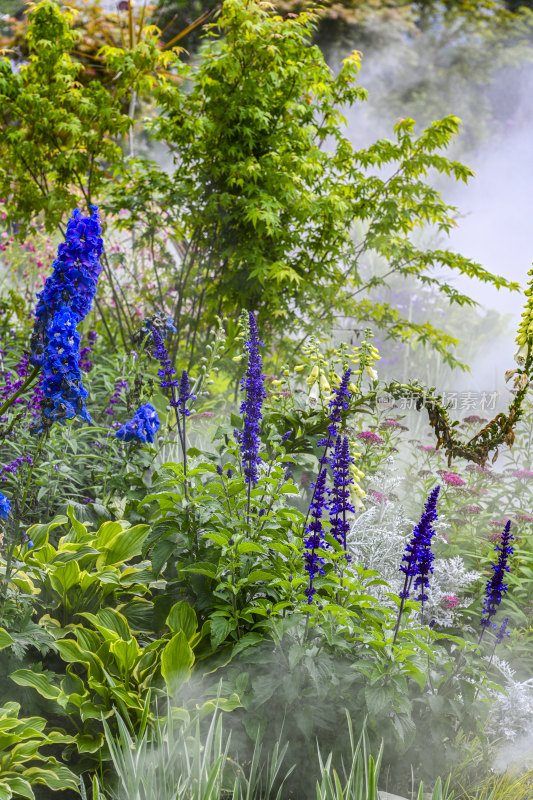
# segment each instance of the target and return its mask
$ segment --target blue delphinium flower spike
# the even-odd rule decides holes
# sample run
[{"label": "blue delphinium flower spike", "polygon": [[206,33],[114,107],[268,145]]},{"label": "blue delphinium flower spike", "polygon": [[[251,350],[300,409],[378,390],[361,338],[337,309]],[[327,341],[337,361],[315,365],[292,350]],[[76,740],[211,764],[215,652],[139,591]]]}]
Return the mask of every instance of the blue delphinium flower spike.
[{"label": "blue delphinium flower spike", "polygon": [[0,492],[0,518],[6,519],[11,512],[11,508],[9,500]]},{"label": "blue delphinium flower spike", "polygon": [[495,551],[498,555],[497,561],[490,566],[494,573],[486,583],[486,594],[483,606],[483,612],[486,616],[479,623],[483,627],[479,639],[480,644],[486,628],[491,626],[492,622],[492,618],[496,613],[504,595],[508,589],[508,584],[504,583],[505,573],[511,570],[508,563],[510,555],[514,552],[510,542],[515,538],[510,532],[511,520],[508,520],[501,535],[500,543],[495,547]]},{"label": "blue delphinium flower spike", "polygon": [[116,432],[115,436],[125,442],[137,441],[143,443],[153,443],[155,434],[160,427],[160,421],[157,412],[150,402],[140,406],[132,419],[120,427]]},{"label": "blue delphinium flower spike", "polygon": [[42,388],[43,398],[41,405],[42,414],[40,423],[33,428],[33,432],[41,433],[54,422],[63,422],[78,415],[88,422],[92,421],[84,402],[88,395],[83,386],[79,362],[80,358],[79,351],[80,337],[76,330],[77,318],[70,308],[66,307],[55,313],[46,331],[47,344],[42,362],[43,374]]},{"label": "blue delphinium flower spike", "polygon": [[247,484],[255,485],[258,480],[260,422],[262,418],[262,404],[266,394],[264,387],[262,371],[262,360],[259,349],[264,344],[259,338],[257,326],[253,313],[249,311],[249,338],[245,343],[245,347],[248,353],[248,363],[246,373],[241,382],[241,390],[247,394],[241,405],[240,411],[243,416],[243,428],[238,439],[241,451],[245,480]]},{"label": "blue delphinium flower spike", "polygon": [[38,301],[35,313],[35,323],[31,341],[31,363],[35,366],[41,365],[46,345],[46,331],[52,319],[57,312],[66,308],[70,309],[77,325],[87,315],[91,308],[101,270],[100,258],[103,248],[103,242],[101,236],[101,227],[97,206],[90,206],[91,216],[85,217],[76,208],[67,224],[65,242],[59,245],[56,258],[52,265],[54,273],[46,279],[43,291],[38,296]]},{"label": "blue delphinium flower spike", "polygon": [[313,604],[313,596],[317,593],[314,584],[316,574],[324,574],[323,565],[324,559],[318,556],[316,551],[327,546],[323,536],[322,514],[327,505],[325,497],[326,491],[326,481],[327,471],[324,467],[320,473],[315,484],[313,498],[310,505],[310,515],[311,519],[304,532],[304,542],[305,552],[304,556],[305,568],[309,576],[309,585],[305,591],[309,604]]}]

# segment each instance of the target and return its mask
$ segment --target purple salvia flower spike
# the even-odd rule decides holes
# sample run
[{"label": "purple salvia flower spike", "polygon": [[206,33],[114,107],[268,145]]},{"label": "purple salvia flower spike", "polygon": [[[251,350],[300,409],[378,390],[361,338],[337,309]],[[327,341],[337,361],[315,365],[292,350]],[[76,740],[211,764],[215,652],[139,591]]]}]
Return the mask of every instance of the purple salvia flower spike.
[{"label": "purple salvia flower spike", "polygon": [[246,373],[241,382],[241,390],[247,394],[241,405],[240,411],[243,416],[243,428],[238,441],[240,447],[245,481],[249,486],[257,484],[259,475],[258,468],[260,462],[259,455],[259,441],[260,424],[262,417],[262,404],[266,394],[264,386],[264,378],[262,374],[262,360],[259,349],[264,344],[259,338],[257,326],[253,313],[249,311],[249,338],[245,343],[245,347],[248,353],[248,364]]}]

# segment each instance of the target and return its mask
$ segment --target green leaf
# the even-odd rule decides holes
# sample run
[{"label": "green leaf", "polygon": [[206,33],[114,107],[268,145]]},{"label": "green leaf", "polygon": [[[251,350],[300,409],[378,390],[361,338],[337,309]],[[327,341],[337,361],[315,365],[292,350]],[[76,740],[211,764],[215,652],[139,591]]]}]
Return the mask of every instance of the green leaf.
[{"label": "green leaf", "polygon": [[189,679],[191,670],[194,663],[194,654],[187,640],[185,633],[181,630],[175,634],[162,651],[161,660],[161,672],[170,692],[175,691],[183,683]]},{"label": "green leaf", "polygon": [[235,629],[235,624],[222,616],[211,617],[210,621],[211,643],[213,648],[217,648],[227,637],[231,631]]},{"label": "green leaf", "polygon": [[[140,555],[142,551],[142,547],[150,529],[148,525],[137,525],[133,527],[123,530],[103,546],[104,554],[102,557],[102,564],[111,565],[121,564],[136,556]],[[101,566],[99,558],[97,565]]]},{"label": "green leaf", "polygon": [[188,641],[192,639],[197,629],[197,620],[195,610],[185,601],[181,601],[172,606],[166,620],[166,624],[172,632],[183,631]]},{"label": "green leaf", "polygon": [[28,669],[20,669],[10,674],[10,677],[17,685],[30,687],[35,689],[44,697],[48,699],[57,699],[60,693],[59,688],[50,683],[46,675],[40,673],[36,673]]},{"label": "green leaf", "polygon": [[0,650],[4,649],[9,646],[14,644],[14,640],[10,635],[4,628],[0,628]]}]

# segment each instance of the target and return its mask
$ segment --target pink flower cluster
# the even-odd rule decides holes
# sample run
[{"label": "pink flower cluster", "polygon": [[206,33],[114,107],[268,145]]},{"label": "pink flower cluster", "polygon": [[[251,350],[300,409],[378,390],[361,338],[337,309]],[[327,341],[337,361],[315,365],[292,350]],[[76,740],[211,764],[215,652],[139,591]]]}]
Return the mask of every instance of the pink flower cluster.
[{"label": "pink flower cluster", "polygon": [[531,470],[517,470],[512,473],[514,477],[516,477],[520,479],[529,479],[533,478],[533,471]]},{"label": "pink flower cluster", "polygon": [[357,434],[357,438],[371,444],[380,444],[384,442],[383,438],[377,434],[371,431],[362,431]]},{"label": "pink flower cluster", "polygon": [[436,448],[434,446],[428,445],[420,445],[419,448],[421,451],[426,452],[432,452],[436,451]]},{"label": "pink flower cluster", "polygon": [[457,486],[457,487],[466,485],[466,483],[460,476],[455,473],[449,472],[445,472],[442,477],[445,482],[451,486]]},{"label": "pink flower cluster", "polygon": [[454,595],[446,595],[443,599],[446,609],[451,610],[457,606],[459,602],[459,598]]},{"label": "pink flower cluster", "polygon": [[410,430],[397,420],[393,419],[387,419],[379,424],[379,429],[383,430],[387,429]]},{"label": "pink flower cluster", "polygon": [[466,514],[477,514],[481,513],[482,509],[478,506],[474,505],[467,505],[458,510],[461,511],[459,512]]},{"label": "pink flower cluster", "polygon": [[370,498],[376,502],[382,504],[387,502],[387,498],[381,493],[377,490],[371,489],[368,494],[369,494]]}]

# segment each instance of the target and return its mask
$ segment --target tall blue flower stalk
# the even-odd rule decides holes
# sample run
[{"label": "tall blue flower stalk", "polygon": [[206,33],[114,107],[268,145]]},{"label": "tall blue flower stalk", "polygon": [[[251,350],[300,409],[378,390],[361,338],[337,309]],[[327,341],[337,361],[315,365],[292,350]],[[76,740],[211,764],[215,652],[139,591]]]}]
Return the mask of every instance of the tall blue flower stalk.
[{"label": "tall blue flower stalk", "polygon": [[46,280],[43,291],[38,295],[38,301],[35,313],[35,322],[31,342],[31,352],[30,361],[35,367],[42,364],[47,342],[47,329],[56,312],[69,308],[76,325],[89,313],[96,293],[98,279],[102,269],[99,259],[103,249],[102,231],[97,206],[90,206],[91,214],[85,218],[79,210],[75,209],[67,224],[65,242],[59,245],[56,258],[52,265],[53,273]]},{"label": "tall blue flower stalk", "polygon": [[342,438],[339,434],[336,439],[334,452],[330,462],[333,478],[333,488],[328,490],[329,498],[330,532],[337,541],[343,548],[346,555],[347,551],[347,534],[350,526],[347,520],[347,514],[355,512],[355,507],[350,502],[350,492],[349,487],[353,482],[350,473],[350,466],[354,461],[350,454],[349,442],[347,437]]},{"label": "tall blue flower stalk", "polygon": [[85,406],[85,400],[88,394],[83,385],[79,363],[80,359],[79,350],[80,337],[76,329],[76,318],[70,308],[66,307],[56,312],[46,331],[47,344],[42,361],[43,378],[42,385],[43,398],[41,406],[41,421],[31,429],[38,434],[43,433],[55,422],[62,423],[78,415],[88,422],[93,421]]},{"label": "tall blue flower stalk", "polygon": [[249,333],[245,345],[248,355],[248,361],[246,373],[241,382],[241,390],[245,392],[245,398],[241,404],[240,411],[243,416],[243,429],[238,434],[237,438],[240,448],[244,475],[247,486],[248,495],[247,506],[247,518],[249,518],[250,506],[250,493],[252,486],[257,484],[259,476],[259,465],[260,427],[262,416],[262,405],[266,394],[264,386],[264,377],[262,373],[262,359],[259,348],[265,344],[259,337],[257,326],[253,313],[249,311]]},{"label": "tall blue flower stalk", "polygon": [[67,224],[65,242],[59,245],[52,273],[47,279],[43,291],[39,294],[35,314],[35,323],[30,345],[30,361],[36,369],[42,368],[43,374],[42,386],[41,421],[32,427],[32,432],[43,433],[55,422],[63,422],[77,415],[91,423],[91,418],[85,406],[87,395],[82,383],[80,367],[79,335],[76,328],[89,312],[96,292],[98,279],[101,271],[100,258],[103,247],[100,222],[96,206],[91,206],[91,216],[85,217],[76,208]]},{"label": "tall blue flower stalk", "polygon": [[[344,374],[338,387],[334,389],[332,398],[329,403],[330,413],[329,413],[328,436],[322,439],[318,442],[318,446],[325,448],[323,453],[319,460],[319,471],[328,464],[328,452],[331,445],[336,439],[338,426],[341,422],[341,415],[343,410],[347,410],[349,406],[350,394],[348,387],[352,369],[348,368]],[[308,510],[304,526],[307,525],[310,511]],[[313,503],[316,488],[316,483],[312,498]]]},{"label": "tall blue flower stalk", "polygon": [[479,645],[483,638],[486,629],[492,625],[492,618],[497,612],[499,606],[504,596],[508,589],[508,584],[504,582],[506,572],[510,572],[509,558],[513,551],[511,543],[514,538],[510,531],[511,520],[508,520],[501,535],[500,542],[495,546],[495,551],[498,555],[497,561],[490,566],[494,573],[486,583],[486,592],[483,607],[483,614],[487,615],[480,622],[482,629],[478,642]]},{"label": "tall blue flower stalk", "polygon": [[419,594],[416,599],[423,603],[427,598],[426,589],[429,585],[429,575],[433,570],[432,564],[433,556],[431,549],[431,544],[435,531],[432,524],[437,518],[436,506],[441,486],[436,486],[432,491],[429,496],[419,523],[415,526],[412,536],[405,549],[399,569],[403,572],[405,576],[403,588],[399,595],[401,601],[394,633],[393,646],[396,641],[405,602],[409,597],[415,580],[414,590],[419,589]]},{"label": "tall blue flower stalk", "polygon": [[305,591],[309,604],[313,604],[313,598],[316,593],[314,582],[316,575],[324,573],[323,567],[324,559],[318,555],[316,551],[326,546],[322,521],[323,511],[327,508],[326,495],[326,483],[327,471],[325,467],[320,472],[314,487],[315,491],[310,506],[310,514],[311,520],[304,530],[304,545],[305,551],[304,555],[305,569],[309,576],[309,584]]}]

